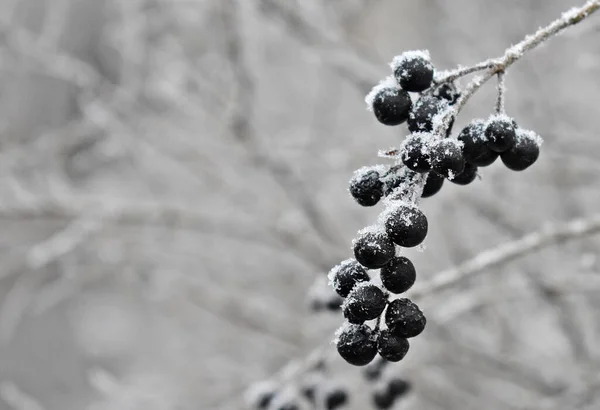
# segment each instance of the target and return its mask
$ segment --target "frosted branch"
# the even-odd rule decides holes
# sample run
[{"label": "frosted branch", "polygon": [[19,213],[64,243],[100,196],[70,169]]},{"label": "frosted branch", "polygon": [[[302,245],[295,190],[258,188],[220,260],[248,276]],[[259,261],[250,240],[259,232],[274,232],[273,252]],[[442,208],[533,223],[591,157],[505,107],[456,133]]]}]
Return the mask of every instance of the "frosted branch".
[{"label": "frosted branch", "polygon": [[495,107],[496,114],[503,114],[505,110],[505,73],[506,72],[502,71],[497,73],[498,79],[497,92],[496,109]]}]

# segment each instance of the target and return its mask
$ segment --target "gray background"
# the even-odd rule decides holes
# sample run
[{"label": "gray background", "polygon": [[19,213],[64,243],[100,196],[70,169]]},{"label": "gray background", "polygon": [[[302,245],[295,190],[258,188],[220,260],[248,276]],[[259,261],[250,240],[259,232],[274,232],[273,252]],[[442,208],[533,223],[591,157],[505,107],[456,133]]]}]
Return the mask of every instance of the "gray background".
[{"label": "gray background", "polygon": [[[314,280],[351,253],[350,242],[357,230],[373,222],[381,208],[357,207],[345,190],[354,168],[387,161],[376,157],[377,150],[399,145],[407,130],[381,126],[365,108],[364,94],[388,73],[388,61],[403,50],[430,49],[435,66],[444,69],[470,64],[501,54],[505,48],[584,0],[190,0],[0,0],[0,409],[35,410],[241,409],[243,390],[254,381],[265,379],[290,360],[329,340],[342,319],[340,314],[310,314],[305,296]],[[404,409],[597,409],[600,398],[588,375],[597,375],[600,347],[598,238],[586,238],[538,252],[485,273],[478,279],[421,301],[429,320],[427,331],[414,341],[407,359],[389,370],[412,381],[415,390],[396,407]],[[422,203],[431,225],[424,252],[408,251],[422,280],[494,246],[550,223],[598,212],[600,177],[600,14],[547,43],[515,64],[507,75],[507,111],[525,128],[535,129],[545,140],[539,162],[523,173],[510,172],[499,162],[481,172],[483,178],[466,187],[446,185],[440,194]],[[331,376],[351,390],[353,409],[368,408],[370,386],[333,355]],[[494,105],[494,87],[490,83],[469,104],[456,123],[460,127],[475,117],[487,117]],[[569,290],[559,284],[572,279],[581,285]]]}]

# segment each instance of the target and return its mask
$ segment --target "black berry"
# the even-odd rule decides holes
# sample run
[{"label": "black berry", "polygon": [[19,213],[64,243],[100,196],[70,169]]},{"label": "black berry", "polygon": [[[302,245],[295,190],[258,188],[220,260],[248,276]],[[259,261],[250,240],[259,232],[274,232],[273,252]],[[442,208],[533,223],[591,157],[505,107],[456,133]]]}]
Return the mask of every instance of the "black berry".
[{"label": "black berry", "polygon": [[356,201],[359,204],[363,206],[375,206],[381,198],[383,194],[383,187],[384,185],[380,178],[378,171],[374,169],[365,168],[356,171],[349,184],[349,192]]},{"label": "black berry", "polygon": [[424,330],[426,323],[426,319],[419,307],[407,298],[394,299],[388,306],[385,316],[385,322],[389,329],[395,334],[401,337],[408,338],[414,337],[418,335]]},{"label": "black berry", "polygon": [[364,324],[360,325],[355,325],[349,324],[339,334],[337,342],[337,350],[341,357],[349,363],[356,366],[363,366],[371,362],[377,353],[377,346],[376,339],[371,328]]},{"label": "black berry", "polygon": [[406,138],[402,146],[402,162],[411,170],[417,172],[428,172],[431,168],[430,146],[434,140],[432,135],[424,133],[417,133],[411,135]]},{"label": "black berry", "polygon": [[424,95],[417,100],[410,111],[407,122],[408,128],[412,133],[421,132],[429,132],[433,131],[434,126],[433,126],[436,116],[446,109],[449,103],[445,100],[436,98],[436,97],[428,95]]},{"label": "black berry", "polygon": [[373,403],[376,409],[384,410],[389,409],[394,405],[395,397],[386,389],[382,391],[375,391],[373,394]]},{"label": "black berry", "polygon": [[411,261],[407,258],[403,256],[392,258],[388,263],[381,268],[380,272],[380,276],[383,286],[390,292],[397,294],[405,292],[412,287],[416,279],[416,271]]},{"label": "black berry", "polygon": [[365,321],[374,319],[380,316],[384,309],[387,303],[387,299],[386,295],[381,288],[372,283],[367,282],[363,282],[354,287],[347,297],[342,307],[343,313],[346,318],[350,323],[359,324]]},{"label": "black berry", "polygon": [[413,247],[418,245],[423,241],[427,234],[428,228],[428,221],[424,214],[417,208],[413,206],[403,205],[399,205],[393,209],[387,214],[384,222],[386,231],[392,241],[396,244],[403,247]]},{"label": "black berry", "polygon": [[336,266],[330,271],[328,276],[333,287],[339,296],[346,297],[348,294],[357,283],[362,282],[369,281],[370,278],[366,270],[354,259],[349,259]]},{"label": "black berry", "polygon": [[348,399],[348,395],[346,391],[340,388],[336,388],[326,393],[325,400],[325,408],[328,410],[334,410],[343,405],[347,403]]},{"label": "black berry", "polygon": [[461,94],[460,93],[455,85],[451,83],[444,83],[434,89],[432,94],[437,98],[446,100],[451,106],[457,101]]},{"label": "black berry", "polygon": [[488,147],[494,151],[501,153],[509,149],[515,144],[516,132],[515,122],[511,119],[505,116],[497,115],[489,119],[485,127],[485,135]]},{"label": "black berry", "polygon": [[389,363],[381,357],[377,357],[375,360],[365,367],[364,372],[364,377],[369,381],[375,381],[379,379],[385,367],[385,365]]},{"label": "black berry", "polygon": [[456,184],[461,185],[467,185],[474,181],[477,176],[478,167],[472,164],[467,163],[464,168],[462,172],[454,177],[451,181]]},{"label": "black berry", "polygon": [[485,123],[481,120],[474,120],[460,132],[457,138],[463,143],[462,150],[464,158],[467,162],[477,166],[487,166],[493,163],[499,155],[498,153],[489,148],[486,142],[485,131]]},{"label": "black berry", "polygon": [[410,391],[411,387],[410,383],[402,379],[396,378],[392,378],[388,383],[387,389],[390,394],[396,399],[397,399],[405,395]]},{"label": "black berry", "polygon": [[420,92],[430,88],[434,75],[434,68],[430,61],[428,53],[416,51],[410,51],[396,57],[392,63],[395,78],[402,88],[407,91],[414,92]]},{"label": "black berry", "polygon": [[429,172],[426,182],[423,189],[422,197],[425,198],[430,197],[434,195],[439,192],[443,185],[444,181],[444,177],[434,172]]},{"label": "black berry", "polygon": [[465,163],[461,148],[462,144],[458,141],[454,139],[443,139],[438,141],[434,146],[431,153],[432,163],[432,170],[439,174],[444,176],[451,180],[463,171]]},{"label": "black berry", "polygon": [[520,171],[524,170],[533,164],[537,160],[540,151],[539,144],[539,137],[534,132],[520,129],[518,129],[517,132],[515,145],[501,154],[501,161],[510,169],[516,171]]},{"label": "black berry", "polygon": [[397,335],[389,329],[385,329],[379,332],[377,345],[380,356],[391,362],[397,362],[403,359],[409,350],[409,343],[407,339]]},{"label": "black berry", "polygon": [[353,246],[355,258],[360,264],[370,269],[377,269],[386,264],[395,254],[395,248],[393,243],[389,237],[385,232],[368,231],[359,232],[359,236],[353,241]]},{"label": "black berry", "polygon": [[407,120],[410,111],[412,107],[412,102],[408,93],[404,90],[390,87],[391,88],[384,88],[377,92],[372,101],[372,107],[375,115],[378,121],[385,125],[392,126],[398,125]]}]

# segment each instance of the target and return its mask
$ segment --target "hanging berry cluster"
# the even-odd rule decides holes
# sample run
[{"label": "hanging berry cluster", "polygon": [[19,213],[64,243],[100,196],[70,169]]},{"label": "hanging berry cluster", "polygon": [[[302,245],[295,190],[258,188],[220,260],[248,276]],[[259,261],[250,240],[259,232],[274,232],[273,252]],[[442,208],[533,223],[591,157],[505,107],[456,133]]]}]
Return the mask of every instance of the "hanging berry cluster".
[{"label": "hanging berry cluster", "polygon": [[[349,192],[358,204],[369,207],[382,201],[385,207],[376,224],[359,231],[353,242],[354,259],[346,259],[329,272],[329,282],[343,300],[342,309],[346,322],[336,333],[337,350],[343,359],[356,366],[364,366],[371,362],[377,354],[389,362],[397,362],[403,359],[409,350],[409,339],[422,333],[426,325],[426,319],[419,307],[408,298],[395,298],[410,289],[416,280],[416,271],[412,262],[400,254],[402,248],[416,247],[424,241],[428,230],[428,219],[418,207],[419,199],[429,197],[440,191],[445,180],[461,185],[467,185],[476,179],[479,167],[489,166],[499,157],[508,168],[517,171],[525,170],[537,160],[542,139],[533,132],[519,128],[515,120],[504,114],[503,72],[497,72],[500,81],[496,111],[487,120],[475,119],[453,139],[451,130],[458,109],[454,106],[461,103],[461,93],[453,81],[437,80],[428,51],[408,51],[394,58],[391,64],[393,74],[384,80],[367,95],[366,102],[379,122],[390,127],[406,123],[410,132],[398,150],[389,151],[383,154],[396,160],[396,164],[364,167],[356,171],[350,182]],[[379,270],[379,281],[375,275],[367,270]],[[414,101],[409,93],[420,93]]]}]

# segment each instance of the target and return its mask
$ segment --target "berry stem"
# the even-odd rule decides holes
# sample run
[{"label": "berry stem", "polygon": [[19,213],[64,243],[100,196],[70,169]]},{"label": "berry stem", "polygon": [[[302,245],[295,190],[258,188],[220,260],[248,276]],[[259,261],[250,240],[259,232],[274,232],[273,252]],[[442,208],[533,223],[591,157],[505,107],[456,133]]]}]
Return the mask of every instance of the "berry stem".
[{"label": "berry stem", "polygon": [[496,109],[495,107],[496,114],[505,114],[505,71],[499,71],[497,75],[498,79],[497,92]]}]

